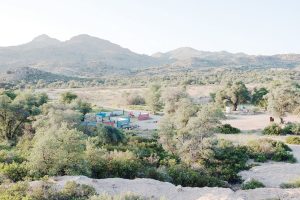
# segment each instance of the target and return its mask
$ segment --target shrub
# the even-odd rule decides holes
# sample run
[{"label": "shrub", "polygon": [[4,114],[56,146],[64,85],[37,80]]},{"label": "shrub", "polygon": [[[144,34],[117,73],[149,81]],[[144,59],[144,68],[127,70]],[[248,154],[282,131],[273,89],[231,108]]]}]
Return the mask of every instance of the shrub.
[{"label": "shrub", "polygon": [[285,144],[283,142],[271,140],[269,139],[260,139],[258,140],[250,141],[248,144],[248,153],[250,157],[251,158],[258,162],[263,162],[267,160],[281,161],[294,162],[296,161],[292,153],[290,153],[291,149]]},{"label": "shrub", "polygon": [[64,199],[74,199],[78,200],[83,199],[81,200],[87,199],[91,196],[96,194],[96,192],[94,188],[88,185],[83,184],[81,185],[73,181],[70,181],[66,183],[64,187],[58,194],[59,194],[59,198],[63,200]]},{"label": "shrub", "polygon": [[224,187],[226,186],[225,182],[224,182],[220,180],[216,177],[210,176],[200,171],[193,170],[185,166],[179,165],[175,165],[177,166],[173,166],[168,169],[168,173],[172,180],[172,183],[176,185],[186,186],[193,187],[202,187],[206,186],[213,187]]},{"label": "shrub", "polygon": [[277,124],[276,123],[272,123],[272,124],[264,128],[263,132],[261,132],[265,135],[279,135],[283,134],[282,128]]},{"label": "shrub", "polygon": [[223,134],[236,134],[241,132],[240,129],[233,127],[229,124],[225,124],[220,126],[217,128],[217,131]]},{"label": "shrub", "polygon": [[291,144],[300,144],[300,137],[296,136],[288,136],[286,139],[286,143]]},{"label": "shrub", "polygon": [[71,181],[66,183],[64,187],[59,191],[56,186],[49,183],[45,182],[40,183],[37,187],[30,188],[28,183],[24,182],[19,182],[15,184],[12,184],[8,187],[4,185],[0,185],[0,199],[3,200],[87,200],[92,196],[97,194],[94,188],[90,186],[82,184],[82,185],[76,183],[76,182]]},{"label": "shrub", "polygon": [[145,170],[144,175],[143,177],[148,178],[149,178],[161,181],[168,182],[172,182],[172,178],[169,176],[167,168],[163,167],[160,168],[150,167]]},{"label": "shrub", "polygon": [[242,190],[246,190],[258,188],[262,188],[266,186],[262,183],[254,179],[251,180],[245,183],[243,183],[241,188]]},{"label": "shrub", "polygon": [[293,123],[292,126],[292,130],[291,128],[292,133],[296,135],[300,135],[300,123]]},{"label": "shrub", "polygon": [[300,123],[287,123],[283,129],[282,132],[283,130],[283,134],[287,134],[300,135]]},{"label": "shrub", "polygon": [[137,94],[127,94],[129,95],[124,95],[126,100],[126,104],[129,105],[145,105],[145,101],[144,97],[141,96]]},{"label": "shrub", "polygon": [[286,135],[287,134],[293,134],[292,130],[293,126],[293,124],[292,123],[288,123],[283,127],[282,132],[282,134]]},{"label": "shrub", "polygon": [[68,91],[69,92],[62,93],[60,97],[60,100],[61,102],[69,104],[78,97],[77,95],[73,93]]},{"label": "shrub", "polygon": [[28,194],[29,184],[25,182],[19,182],[15,184],[12,184],[8,186],[4,184],[0,185],[0,199],[3,200],[25,200],[30,199]]},{"label": "shrub", "polygon": [[125,141],[125,136],[122,131],[116,128],[109,126],[99,125],[98,127],[97,125],[96,135],[94,136],[97,136],[99,145],[110,144],[118,144]]},{"label": "shrub", "polygon": [[26,176],[28,171],[24,164],[19,164],[14,162],[10,164],[0,164],[0,174],[2,174],[9,179],[15,182],[17,181],[24,180],[24,179]]},{"label": "shrub", "polygon": [[86,159],[90,168],[92,177],[95,178],[109,178],[116,177],[132,179],[139,176],[139,175],[144,168],[141,162],[132,152],[128,151],[124,152],[115,150],[110,152],[106,152],[105,150],[99,148],[88,146],[86,154]]},{"label": "shrub", "polygon": [[279,186],[282,188],[299,188],[300,186],[300,179],[294,181],[293,182],[287,183],[283,183]]},{"label": "shrub", "polygon": [[238,174],[239,171],[244,170],[249,168],[247,162],[249,158],[247,152],[247,147],[235,146],[230,142],[225,140],[220,140],[214,142],[210,148],[208,149],[208,153],[204,153],[205,155],[201,158],[202,160],[200,161],[204,166],[210,175],[229,182],[230,183],[236,183],[241,181],[240,177]]},{"label": "shrub", "polygon": [[17,153],[13,150],[9,149],[9,150],[2,149],[1,151],[0,149],[0,163],[10,163],[14,162],[19,163],[24,162],[22,161],[26,160]]}]

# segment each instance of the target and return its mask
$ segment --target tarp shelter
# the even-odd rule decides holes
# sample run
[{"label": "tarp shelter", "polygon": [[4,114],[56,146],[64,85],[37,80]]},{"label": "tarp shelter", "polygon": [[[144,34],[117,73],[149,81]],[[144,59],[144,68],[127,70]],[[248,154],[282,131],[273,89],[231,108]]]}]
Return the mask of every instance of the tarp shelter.
[{"label": "tarp shelter", "polygon": [[118,118],[118,119],[116,123],[116,127],[119,128],[126,128],[130,126],[130,118],[128,117],[124,118]]},{"label": "tarp shelter", "polygon": [[124,110],[116,110],[111,112],[111,116],[119,116],[124,115]]},{"label": "tarp shelter", "polygon": [[111,112],[100,112],[95,115],[103,118],[111,116]]},{"label": "tarp shelter", "polygon": [[109,126],[113,126],[114,128],[115,123],[112,121],[105,121],[102,123]]},{"label": "tarp shelter", "polygon": [[149,113],[140,113],[138,117],[138,120],[142,121],[140,120],[146,120],[150,119],[150,117]]}]

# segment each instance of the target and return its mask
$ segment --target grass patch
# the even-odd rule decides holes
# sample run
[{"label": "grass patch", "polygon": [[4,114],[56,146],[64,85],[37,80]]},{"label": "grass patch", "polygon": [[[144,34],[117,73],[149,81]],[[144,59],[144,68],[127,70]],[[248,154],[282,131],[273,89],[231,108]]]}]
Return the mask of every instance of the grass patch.
[{"label": "grass patch", "polygon": [[291,144],[295,144],[300,145],[300,137],[296,136],[288,136],[286,139],[286,143]]},{"label": "grass patch", "polygon": [[289,183],[283,183],[279,186],[282,188],[299,188],[300,186],[300,179],[298,179]]},{"label": "grass patch", "polygon": [[254,189],[257,188],[264,188],[265,186],[264,184],[257,180],[253,179],[243,184],[242,185],[241,189],[244,190]]}]

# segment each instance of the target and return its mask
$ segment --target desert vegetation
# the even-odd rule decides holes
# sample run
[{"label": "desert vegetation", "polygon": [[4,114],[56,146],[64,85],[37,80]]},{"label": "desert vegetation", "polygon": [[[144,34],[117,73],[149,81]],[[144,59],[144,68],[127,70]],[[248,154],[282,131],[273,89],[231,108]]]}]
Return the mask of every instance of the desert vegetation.
[{"label": "desert vegetation", "polygon": [[[99,84],[75,80],[71,82],[61,82],[59,88],[68,88],[55,95],[51,92],[54,83],[38,82],[22,87],[17,86],[1,90],[0,99],[0,168],[1,199],[9,199],[13,194],[18,199],[114,199],[148,199],[134,194],[122,194],[118,196],[111,196],[107,194],[96,194],[95,190],[89,186],[69,183],[63,188],[56,190],[47,181],[42,184],[41,188],[31,188],[30,183],[34,181],[44,181],[49,177],[83,175],[94,179],[115,178],[133,179],[138,178],[149,178],[189,187],[236,187],[247,190],[266,186],[258,180],[252,180],[244,183],[239,173],[259,164],[271,161],[295,163],[296,161],[291,148],[286,144],[299,144],[299,122],[285,122],[285,116],[298,113],[300,100],[299,86],[294,82],[275,81],[270,84],[248,85],[252,80],[236,81],[222,74],[215,83],[221,84],[226,80],[226,84],[212,87],[212,91],[206,91],[207,100],[203,101],[190,89],[191,85],[212,84],[190,80],[176,86],[165,84],[169,81],[175,84],[174,80],[166,79],[147,80],[144,86],[135,90],[123,90],[106,81]],[[109,107],[103,107],[78,92],[80,87],[98,87],[104,85],[117,88],[116,92],[120,98],[115,101],[127,108],[136,108],[138,113],[145,109],[154,116],[160,116],[154,124],[155,128],[146,131],[141,129],[127,130],[102,123],[91,125],[83,122],[92,113],[112,111]],[[247,135],[247,132],[229,123],[222,123],[228,118],[243,115],[255,115],[259,113],[269,113],[271,117],[279,120],[266,123],[265,129],[257,131],[258,137],[254,140],[241,143],[219,138],[218,134],[235,137]],[[284,141],[278,141],[277,137],[288,135]],[[283,72],[278,72],[278,76],[288,76]],[[225,112],[229,106],[231,113]],[[262,136],[272,137],[267,139]],[[4,189],[9,185],[9,190]]]}]

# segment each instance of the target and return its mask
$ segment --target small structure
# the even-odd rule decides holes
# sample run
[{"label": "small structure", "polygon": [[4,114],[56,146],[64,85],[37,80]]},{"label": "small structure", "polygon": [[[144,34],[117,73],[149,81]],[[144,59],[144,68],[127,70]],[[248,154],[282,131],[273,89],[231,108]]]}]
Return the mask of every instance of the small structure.
[{"label": "small structure", "polygon": [[88,113],[86,114],[85,114],[84,118],[84,122],[96,122],[97,120],[96,119],[96,115],[93,113]]},{"label": "small structure", "polygon": [[106,125],[114,127],[115,125],[114,121],[103,121],[102,123]]},{"label": "small structure", "polygon": [[131,117],[135,117],[134,113],[132,112],[134,111],[131,111],[127,114]]},{"label": "small structure", "polygon": [[122,118],[118,118],[116,122],[116,127],[119,128],[130,128],[130,117],[124,117]]},{"label": "small structure", "polygon": [[97,122],[91,122],[85,121],[80,124],[87,127],[90,126],[91,126],[95,127],[97,124]]},{"label": "small structure", "polygon": [[232,113],[231,112],[231,107],[230,106],[226,106],[225,108],[225,112],[228,114]]},{"label": "small structure", "polygon": [[111,116],[119,116],[124,115],[124,110],[114,110],[116,111],[112,111],[110,115]]},{"label": "small structure", "polygon": [[149,113],[140,113],[138,117],[138,119],[139,121],[146,120],[150,119],[150,117]]}]

